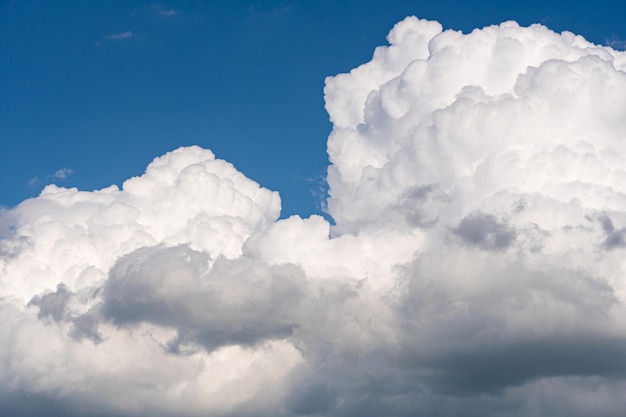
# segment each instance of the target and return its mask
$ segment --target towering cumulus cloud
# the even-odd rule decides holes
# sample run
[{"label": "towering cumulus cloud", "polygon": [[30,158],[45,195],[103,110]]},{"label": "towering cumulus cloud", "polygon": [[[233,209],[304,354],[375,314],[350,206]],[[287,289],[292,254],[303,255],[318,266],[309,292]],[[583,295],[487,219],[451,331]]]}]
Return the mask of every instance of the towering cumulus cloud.
[{"label": "towering cumulus cloud", "polygon": [[69,416],[499,416],[619,416],[626,407],[626,92],[626,54],[566,32],[558,34],[538,24],[524,29],[512,21],[464,34],[442,28],[438,23],[408,17],[389,32],[389,46],[377,48],[370,63],[326,80],[326,106],[334,126],[328,142],[328,212],[336,224],[331,225],[319,216],[279,220],[279,194],[266,190],[211,153],[198,147],[182,148],[153,160],[143,176],[92,193],[49,186],[40,195],[0,214],[0,414],[4,416],[58,415]]}]

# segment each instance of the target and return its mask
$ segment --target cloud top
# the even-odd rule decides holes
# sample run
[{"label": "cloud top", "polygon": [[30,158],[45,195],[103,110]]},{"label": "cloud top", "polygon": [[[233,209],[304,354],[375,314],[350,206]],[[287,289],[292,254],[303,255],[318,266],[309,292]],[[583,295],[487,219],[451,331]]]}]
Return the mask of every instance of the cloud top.
[{"label": "cloud top", "polygon": [[[443,32],[437,23],[408,18],[396,25],[389,36],[390,46],[378,48],[371,61],[345,74],[328,78],[325,90],[328,111],[335,126],[327,144],[331,164],[328,174],[330,189],[329,212],[345,232],[353,232],[377,219],[381,220],[397,214],[393,207],[412,189],[436,185],[445,194],[493,194],[494,188],[548,194],[565,201],[575,197],[584,188],[614,187],[622,193],[623,161],[617,152],[624,127],[625,102],[618,92],[624,89],[625,54],[586,42],[582,37],[566,32],[557,34],[540,25],[523,28],[511,21],[466,34],[449,30]],[[615,160],[601,161],[600,153],[613,153]],[[616,208],[623,202],[614,201],[610,206]],[[599,198],[598,207],[608,203]]]}]

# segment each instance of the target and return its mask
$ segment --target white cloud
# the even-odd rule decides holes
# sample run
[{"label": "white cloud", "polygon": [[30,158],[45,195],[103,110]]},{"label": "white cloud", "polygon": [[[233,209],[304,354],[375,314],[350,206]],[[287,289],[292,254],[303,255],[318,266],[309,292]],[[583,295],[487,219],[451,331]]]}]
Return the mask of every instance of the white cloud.
[{"label": "white cloud", "polygon": [[[60,179],[65,179],[74,173],[73,169],[69,168],[62,168],[47,176],[45,178],[49,180]],[[37,185],[42,181],[36,176],[30,179],[29,184],[32,188]]]},{"label": "white cloud", "polygon": [[626,50],[626,40],[615,38],[611,39],[605,39],[605,43],[609,46],[615,49],[623,51]]},{"label": "white cloud", "polygon": [[116,33],[110,34],[106,36],[105,37],[106,40],[110,40],[117,41],[129,39],[135,36],[135,34],[128,30],[127,31]]},{"label": "white cloud", "polygon": [[170,17],[175,16],[179,14],[179,11],[178,11],[174,9],[165,9],[157,8],[157,13],[161,15],[162,16]]},{"label": "white cloud", "polygon": [[520,27],[512,21],[468,33],[442,31],[440,24],[407,17],[389,33],[390,46],[377,48],[371,61],[347,73],[326,79],[326,103],[334,128],[329,138],[328,209],[335,227],[319,216],[278,220],[280,197],[242,175],[230,164],[197,147],[180,148],[154,160],[142,176],[93,193],[49,185],[40,195],[0,214],[0,341],[0,415],[33,415],[52,408],[64,415],[179,415],[266,416],[534,415],[619,416],[626,405],[625,301],[626,155],[622,148],[626,123],[626,54],[588,42],[570,33],[557,34],[542,26]]},{"label": "white cloud", "polygon": [[52,175],[52,176],[58,179],[64,179],[66,178],[74,172],[72,169],[68,168],[63,168],[58,170]]},{"label": "white cloud", "polygon": [[142,7],[136,10],[139,12],[148,13],[155,13],[163,17],[167,18],[177,16],[181,14],[180,10],[178,10],[173,8],[169,8],[162,3],[154,3],[147,6]]}]

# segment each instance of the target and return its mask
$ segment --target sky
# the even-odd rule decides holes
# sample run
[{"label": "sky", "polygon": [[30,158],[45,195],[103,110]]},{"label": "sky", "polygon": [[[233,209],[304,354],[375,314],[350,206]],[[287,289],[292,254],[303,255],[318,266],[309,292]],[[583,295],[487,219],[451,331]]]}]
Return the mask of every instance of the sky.
[{"label": "sky", "polygon": [[568,3],[414,2],[54,2],[16,1],[3,3],[0,17],[0,128],[2,152],[0,218],[0,416],[151,417],[195,416],[240,417],[521,416],[618,417],[626,407],[626,67],[624,7],[616,2],[572,5]]},{"label": "sky", "polygon": [[103,188],[139,174],[153,158],[180,146],[196,144],[210,149],[262,185],[282,194],[282,216],[322,214],[327,164],[326,140],[332,128],[324,107],[323,90],[325,77],[346,72],[370,59],[374,48],[385,43],[385,35],[396,22],[409,15],[438,20],[445,28],[466,31],[512,19],[523,25],[542,23],[557,31],[570,30],[595,43],[624,45],[623,2],[405,1],[319,1],[192,1],[170,2],[132,1],[4,1],[0,7],[0,139],[5,157],[0,167],[0,205],[9,207],[37,194],[49,183],[86,190]]}]

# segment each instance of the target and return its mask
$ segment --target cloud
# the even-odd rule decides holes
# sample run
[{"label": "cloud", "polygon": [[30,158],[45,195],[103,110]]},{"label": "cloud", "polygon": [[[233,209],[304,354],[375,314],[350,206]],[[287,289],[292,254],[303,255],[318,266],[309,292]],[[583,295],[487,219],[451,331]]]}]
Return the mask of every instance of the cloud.
[{"label": "cloud", "polygon": [[598,218],[606,235],[606,239],[603,245],[608,249],[618,248],[626,246],[625,233],[626,235],[626,228],[616,230],[612,221],[607,215],[603,215]]},{"label": "cloud", "polygon": [[264,18],[281,18],[288,14],[293,8],[293,4],[287,4],[279,6],[274,6],[252,5],[248,7],[248,14],[249,18],[253,19]]},{"label": "cloud", "polygon": [[183,147],[155,159],[142,175],[117,186],[89,192],[49,185],[38,196],[0,214],[0,415],[36,415],[44,409],[65,415],[372,416],[621,415],[626,404],[624,247],[626,216],[626,158],[622,145],[626,123],[626,55],[568,32],[558,34],[541,25],[521,27],[512,21],[463,34],[411,16],[396,25],[388,36],[390,45],[377,48],[370,62],[326,80],[325,97],[333,128],[328,141],[328,213],[334,224],[321,217],[279,219],[280,198],[200,147]]},{"label": "cloud", "polygon": [[103,294],[103,307],[104,316],[118,325],[126,325],[147,322],[177,330],[177,337],[168,343],[174,351],[180,351],[180,345],[189,342],[200,344],[210,351],[222,346],[235,345],[253,346],[264,340],[289,337],[303,320],[299,316],[299,305],[305,293],[303,271],[292,265],[281,265],[271,266],[241,258],[236,260],[218,259],[208,268],[211,263],[205,253],[193,251],[183,246],[169,248],[142,248],[120,259],[111,269]]},{"label": "cloud", "polygon": [[[57,179],[62,180],[66,178],[74,173],[73,169],[69,168],[62,168],[49,175],[46,175],[46,179],[51,180]],[[32,188],[37,185],[42,181],[36,176],[30,179],[29,184]]]},{"label": "cloud", "polygon": [[40,296],[35,296],[29,303],[36,306],[40,309],[38,315],[39,319],[50,317],[56,321],[61,321],[65,314],[65,307],[71,296],[71,294],[63,283],[60,283],[57,287],[57,291]]},{"label": "cloud", "polygon": [[74,172],[72,169],[68,168],[63,168],[58,170],[52,175],[52,176],[59,179],[64,179],[66,178]]},{"label": "cloud", "polygon": [[119,41],[129,39],[135,36],[135,34],[128,30],[127,31],[116,33],[110,34],[106,36],[105,37],[106,40]]},{"label": "cloud", "polygon": [[133,12],[133,15],[138,15],[159,16],[165,18],[169,18],[181,15],[181,11],[177,9],[170,8],[166,5],[162,3],[152,3],[152,4],[136,8]]},{"label": "cloud", "polygon": [[605,39],[605,43],[609,46],[615,49],[623,51],[626,49],[626,40],[621,39],[613,37],[612,39]]},{"label": "cloud", "polygon": [[131,39],[137,37],[137,34],[129,30],[117,33],[113,33],[105,36],[102,40],[95,42],[95,46],[97,47],[101,46],[103,42],[109,41],[116,42],[120,42]]},{"label": "cloud", "polygon": [[480,213],[472,213],[463,219],[453,231],[464,241],[469,244],[477,246],[487,250],[496,250],[505,249],[509,247],[515,238],[515,231],[508,228],[506,224],[497,220],[493,216]]},{"label": "cloud", "polygon": [[161,7],[163,6],[155,5],[154,8],[157,13],[161,16],[167,17],[171,17],[176,16],[180,14],[180,11],[173,9],[166,9]]}]

